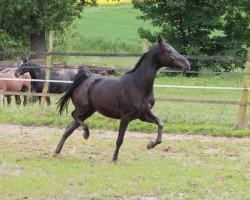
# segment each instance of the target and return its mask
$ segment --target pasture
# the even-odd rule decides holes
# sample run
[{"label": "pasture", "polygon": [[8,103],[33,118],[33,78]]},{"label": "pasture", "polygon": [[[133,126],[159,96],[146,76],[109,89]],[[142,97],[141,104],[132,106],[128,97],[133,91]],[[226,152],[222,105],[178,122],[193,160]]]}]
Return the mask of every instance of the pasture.
[{"label": "pasture", "polygon": [[[237,120],[239,105],[225,105],[202,104],[180,103],[175,103],[156,101],[153,111],[158,117],[162,119],[165,125],[164,128],[164,133],[198,134],[220,136],[238,136],[236,137],[250,136],[249,125],[247,124],[246,128],[241,130],[233,130],[232,128]],[[22,124],[27,126],[32,125],[44,125],[54,127],[59,127],[64,128],[71,120],[71,112],[74,110],[71,102],[69,106],[69,112],[65,113],[61,116],[58,116],[58,111],[56,107],[56,102],[59,98],[52,98],[52,105],[47,107],[45,115],[41,116],[39,114],[39,107],[38,103],[29,105],[25,107],[18,107],[13,104],[1,108],[0,113],[0,123]],[[195,89],[155,88],[155,98],[180,98],[201,99],[224,100],[239,100],[240,96],[240,91],[236,90],[217,90]],[[189,78],[181,75],[174,77],[168,77],[158,74],[155,84],[184,85],[198,85],[221,86],[239,87],[241,84],[241,76],[232,75],[208,76],[207,75]],[[95,128],[109,130],[117,130],[120,121],[106,118],[98,114],[94,114],[87,122],[91,129]],[[130,131],[151,132],[156,132],[157,128],[155,125],[136,120],[131,123],[128,128]],[[250,119],[250,110],[248,106],[247,115],[247,122],[249,123]]]},{"label": "pasture", "polygon": [[156,136],[151,134],[128,132],[125,137],[125,141],[121,149],[119,161],[116,165],[111,161],[116,139],[117,133],[112,131],[92,130],[89,140],[83,140],[81,131],[77,131],[67,141],[60,156],[52,157],[55,146],[61,135],[62,129],[42,127],[28,127],[8,125],[0,125],[0,175],[1,179],[0,194],[0,199],[249,199],[250,195],[249,188],[250,184],[249,159],[249,138],[242,139],[218,138],[202,136],[165,135],[162,144],[151,150],[146,149],[147,142]]},{"label": "pasture", "polygon": [[[163,199],[250,199],[250,173],[250,138],[250,110],[248,105],[245,128],[241,130],[232,129],[237,120],[239,106],[223,104],[219,105],[205,104],[175,103],[156,101],[153,111],[155,115],[164,121],[163,142],[154,149],[146,150],[147,143],[156,137],[157,126],[137,120],[129,124],[128,131],[125,135],[125,140],[120,150],[118,163],[114,164],[112,160],[116,140],[119,121],[103,117],[99,114],[95,114],[86,121],[90,129],[90,137],[87,141],[82,138],[82,131],[78,129],[66,142],[59,157],[53,157],[54,150],[65,128],[72,120],[71,113],[73,105],[69,104],[69,112],[59,116],[56,104],[59,98],[52,98],[52,105],[47,107],[44,115],[39,115],[39,105],[30,103],[25,107],[13,104],[0,107],[0,199],[128,199],[152,200]],[[73,30],[68,30],[67,51],[118,53],[142,53],[142,41],[137,34],[137,30],[141,25],[157,32],[158,30],[149,23],[135,20],[140,13],[127,4],[116,6],[87,7],[82,18],[74,23]],[[235,87],[242,87],[242,76],[232,74],[214,75],[201,75],[197,77],[186,77],[182,75],[168,76],[158,73],[154,84]],[[178,98],[212,100],[227,100],[238,101],[240,97],[240,90],[214,90],[198,89],[154,88],[155,98]],[[70,57],[58,58],[70,64],[86,64],[119,68],[132,68],[139,58]]]},{"label": "pasture", "polygon": [[[68,30],[67,34],[69,35],[68,42],[67,40],[68,47],[67,51],[83,52],[106,53],[112,53],[116,52],[123,53],[142,53],[142,40],[139,36],[137,32],[139,27],[143,27],[152,30],[156,32],[160,30],[156,27],[153,27],[151,23],[145,21],[139,20],[136,17],[140,15],[140,11],[133,9],[131,4],[124,4],[126,5],[112,6],[86,7],[81,19],[76,20],[72,28]],[[67,62],[71,62],[77,59],[71,56]]]}]

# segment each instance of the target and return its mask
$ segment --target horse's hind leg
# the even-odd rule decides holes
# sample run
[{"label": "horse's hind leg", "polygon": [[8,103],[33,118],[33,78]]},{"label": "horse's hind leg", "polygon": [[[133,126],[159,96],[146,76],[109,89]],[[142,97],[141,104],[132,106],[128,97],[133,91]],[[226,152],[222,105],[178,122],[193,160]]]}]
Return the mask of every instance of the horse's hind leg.
[{"label": "horse's hind leg", "polygon": [[23,102],[23,106],[26,106],[27,104],[27,96],[25,94],[24,97],[22,98],[24,98]]},{"label": "horse's hind leg", "polygon": [[71,122],[72,123],[68,125],[65,130],[60,141],[57,146],[54,152],[54,156],[55,156],[60,153],[63,146],[66,140],[74,131],[76,129],[80,126],[78,122],[74,120],[75,121]]},{"label": "horse's hind leg", "polygon": [[21,99],[19,95],[15,95],[15,101],[18,106],[20,106],[21,102]]},{"label": "horse's hind leg", "polygon": [[89,129],[87,125],[83,122],[85,120],[92,115],[95,111],[92,109],[87,109],[87,111],[83,113],[80,113],[76,111],[76,110],[71,113],[73,114],[71,114],[74,119],[80,124],[78,125],[81,125],[84,131],[83,136],[85,140],[86,138],[86,141],[89,137]]},{"label": "horse's hind leg", "polygon": [[9,95],[4,96],[7,98],[7,104],[10,105],[11,103],[11,96]]},{"label": "horse's hind leg", "polygon": [[49,105],[50,107],[51,103],[50,97],[48,97],[47,95],[46,99],[47,105]]},{"label": "horse's hind leg", "polygon": [[151,123],[154,123],[158,125],[158,133],[157,137],[155,141],[150,141],[148,145],[147,144],[147,149],[149,149],[154,148],[154,147],[162,142],[162,135],[163,127],[163,123],[160,119],[155,116],[154,115],[151,111],[148,111],[145,116],[141,117],[140,120],[143,121]]}]

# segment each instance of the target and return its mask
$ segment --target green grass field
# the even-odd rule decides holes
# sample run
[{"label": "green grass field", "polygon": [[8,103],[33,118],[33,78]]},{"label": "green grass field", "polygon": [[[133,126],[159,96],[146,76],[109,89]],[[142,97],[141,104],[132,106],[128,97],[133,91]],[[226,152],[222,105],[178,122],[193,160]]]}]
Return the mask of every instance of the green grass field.
[{"label": "green grass field", "polygon": [[[154,31],[158,30],[148,22],[140,21],[135,18],[141,13],[137,10],[134,10],[130,4],[114,6],[86,7],[81,19],[76,21],[74,26],[68,28],[75,28],[67,31],[75,33],[68,39],[70,44],[68,51],[93,52],[106,52],[111,53],[115,52],[138,53],[142,52],[142,42],[137,33],[137,29],[141,26],[145,27]],[[201,104],[179,103],[157,102],[153,110],[165,123],[164,133],[204,134],[234,136],[242,136],[249,135],[249,125],[250,117],[248,109],[246,129],[235,131],[231,130],[237,120],[239,106],[231,105],[213,105]],[[57,116],[57,112],[54,99],[53,105],[47,109],[45,116],[36,116],[39,110],[38,105],[30,105],[26,108],[13,106],[9,107],[3,107],[0,112],[0,123],[11,123],[29,125],[46,125],[58,127],[64,127],[71,119],[70,114],[65,114],[61,117]],[[164,76],[158,72],[155,84],[207,86],[224,86],[241,87],[242,83],[242,76],[232,75],[201,75],[197,77],[186,77],[181,75],[175,76]],[[192,89],[177,89],[155,88],[155,94],[156,98],[176,98],[212,100],[227,100],[238,101],[240,98],[240,91],[222,90]],[[132,68],[136,63],[139,58],[135,57],[121,58],[89,57],[65,57],[63,60],[70,64],[90,64],[101,66],[120,68]],[[97,114],[87,121],[91,128],[97,128],[117,130],[118,126],[118,121],[105,118]],[[156,126],[136,121],[129,126],[129,130],[133,130],[145,132],[156,132]],[[74,108],[71,106],[70,111]]]},{"label": "green grass field", "polygon": [[[240,130],[231,129],[236,124],[239,105],[220,105],[181,103],[173,103],[156,101],[153,111],[165,124],[162,144],[151,150],[146,149],[147,143],[156,137],[157,126],[137,120],[130,123],[124,142],[120,150],[118,163],[111,162],[116,140],[119,121],[103,117],[96,113],[86,121],[90,129],[90,137],[87,141],[82,138],[82,131],[78,130],[67,140],[62,150],[62,154],[57,157],[53,157],[53,152],[60,138],[64,128],[72,121],[71,112],[74,108],[71,102],[69,106],[69,112],[59,116],[56,104],[57,98],[52,98],[52,105],[47,107],[44,115],[40,115],[38,103],[18,107],[14,104],[0,107],[0,200],[25,199],[67,200],[82,199],[100,200],[107,199],[156,200],[161,199],[236,199],[245,200],[250,199],[250,154],[249,142],[250,130],[250,110],[248,105],[245,128]],[[67,51],[84,52],[129,53],[142,53],[142,42],[137,33],[137,29],[142,26],[156,32],[158,28],[152,27],[151,23],[135,20],[140,11],[133,10],[131,4],[114,6],[86,7],[82,19],[78,20],[66,33],[67,41]],[[159,72],[154,84],[206,86],[219,86],[242,87],[242,76],[232,75],[201,75],[197,77],[173,76],[164,76]],[[155,98],[163,98],[217,100],[229,100],[236,101],[240,100],[240,90],[179,89],[155,88]],[[72,57],[59,58],[69,64],[84,64],[120,68],[132,68],[139,58]]]},{"label": "green grass field", "polygon": [[[242,137],[250,134],[249,127],[250,115],[249,108],[248,108],[246,129],[240,130],[233,130],[232,128],[237,120],[239,106],[235,105],[218,105],[202,104],[180,103],[175,103],[156,101],[153,111],[158,117],[162,119],[165,125],[164,133],[201,134],[219,136],[235,136]],[[26,107],[20,107],[20,108],[13,104],[10,106],[5,106],[1,109],[0,116],[0,123],[9,123],[27,125],[46,125],[56,127],[64,127],[71,122],[71,111],[73,111],[73,105],[70,103],[69,113],[58,116],[58,112],[55,103],[58,100],[54,97],[52,106],[48,107],[44,116],[39,116],[39,107],[38,103],[33,105],[31,104]],[[236,101],[240,99],[240,91],[222,90],[190,89],[181,89],[155,88],[155,98],[173,98],[219,100],[229,100]],[[225,86],[238,87],[241,81],[241,76],[230,76],[226,75],[217,77],[212,76],[208,77],[199,76],[199,77],[188,78],[182,75],[175,77],[166,77],[159,74],[156,80],[155,84],[184,85],[198,85],[221,86]],[[119,122],[118,120],[109,119],[97,114],[95,114],[87,120],[87,123],[91,129],[95,129],[118,130]],[[157,126],[136,120],[129,124],[129,130],[144,132],[156,132]]]},{"label": "green grass field", "polygon": [[[80,52],[107,53],[142,53],[143,45],[143,40],[139,36],[137,31],[140,26],[151,30],[155,32],[159,31],[159,28],[153,26],[148,22],[136,19],[136,17],[140,15],[140,11],[133,9],[131,4],[123,4],[125,5],[112,6],[86,7],[81,19],[76,21],[73,27],[70,28],[66,34],[69,35],[67,39],[67,45],[68,43],[67,51]],[[91,64],[99,66],[130,68],[135,65],[135,64],[138,59],[134,57],[125,59],[124,58],[88,57],[68,57],[66,58],[59,58],[70,64]]]},{"label": "green grass field", "polygon": [[72,51],[83,52],[90,52],[99,53],[103,52],[110,53],[114,52],[125,53],[138,53],[142,52],[142,40],[137,33],[138,27],[143,27],[152,30],[157,31],[158,29],[154,27],[148,22],[137,20],[136,16],[140,15],[139,11],[132,8],[132,5],[128,4],[123,5],[113,6],[87,7],[83,13],[81,19],[76,21],[75,28],[75,36],[70,42],[72,43],[71,48]]}]

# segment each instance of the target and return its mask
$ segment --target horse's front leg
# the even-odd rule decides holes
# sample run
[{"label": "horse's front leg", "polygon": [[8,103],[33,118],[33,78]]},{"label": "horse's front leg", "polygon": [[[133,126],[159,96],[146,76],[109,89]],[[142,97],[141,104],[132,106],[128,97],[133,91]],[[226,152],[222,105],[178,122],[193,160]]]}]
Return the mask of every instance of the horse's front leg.
[{"label": "horse's front leg", "polygon": [[120,147],[122,144],[124,139],[124,135],[128,125],[130,121],[131,121],[129,116],[124,116],[123,118],[122,116],[120,123],[119,132],[116,144],[116,148],[113,156],[113,161],[116,162],[118,158],[118,155]]},{"label": "horse's front leg", "polygon": [[155,141],[150,141],[147,146],[147,149],[155,148],[154,147],[162,142],[162,138],[163,124],[162,120],[161,120],[155,116],[154,115],[150,110],[144,115],[144,116],[139,119],[142,121],[148,122],[150,123],[154,123],[158,125],[158,132],[157,137]]}]

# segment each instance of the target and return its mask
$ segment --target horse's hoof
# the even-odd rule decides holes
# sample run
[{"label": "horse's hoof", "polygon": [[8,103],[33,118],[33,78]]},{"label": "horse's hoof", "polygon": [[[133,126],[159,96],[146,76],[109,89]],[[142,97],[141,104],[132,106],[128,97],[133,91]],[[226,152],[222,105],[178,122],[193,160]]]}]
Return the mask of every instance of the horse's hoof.
[{"label": "horse's hoof", "polygon": [[53,157],[58,157],[59,155],[59,153],[55,152],[54,151]]},{"label": "horse's hoof", "polygon": [[155,142],[154,141],[150,141],[147,146],[147,149],[151,149],[155,147]]},{"label": "horse's hoof", "polygon": [[83,133],[83,138],[87,140],[89,138],[89,134]]}]

